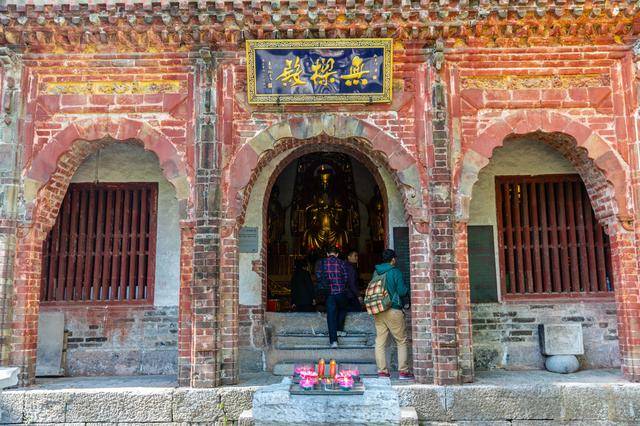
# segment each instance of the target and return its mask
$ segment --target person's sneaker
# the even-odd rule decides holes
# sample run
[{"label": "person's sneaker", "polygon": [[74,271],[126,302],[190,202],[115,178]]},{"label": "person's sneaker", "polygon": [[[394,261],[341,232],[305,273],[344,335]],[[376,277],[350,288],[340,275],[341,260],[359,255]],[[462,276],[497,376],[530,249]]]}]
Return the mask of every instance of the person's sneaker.
[{"label": "person's sneaker", "polygon": [[399,380],[414,380],[415,378],[413,374],[409,372],[400,372],[399,375]]},{"label": "person's sneaker", "polygon": [[332,344],[331,342],[331,347],[332,349],[336,349],[338,348],[338,344],[337,342],[333,342]]},{"label": "person's sneaker", "polygon": [[379,371],[378,373],[378,377],[381,378],[389,378],[391,373],[383,371]]},{"label": "person's sneaker", "polygon": [[347,336],[347,335],[346,331],[339,331],[341,330],[337,331],[337,336],[339,337],[343,337]]}]

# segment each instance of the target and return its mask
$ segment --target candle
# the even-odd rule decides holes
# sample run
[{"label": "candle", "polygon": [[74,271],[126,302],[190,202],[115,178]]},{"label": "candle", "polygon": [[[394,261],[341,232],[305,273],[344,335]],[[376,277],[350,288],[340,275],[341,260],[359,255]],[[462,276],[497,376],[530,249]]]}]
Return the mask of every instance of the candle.
[{"label": "candle", "polygon": [[329,371],[329,377],[333,379],[336,375],[337,365],[336,361],[333,359],[330,360]]},{"label": "candle", "polygon": [[318,377],[322,378],[325,374],[325,361],[322,357],[318,362],[318,369],[317,374],[318,372]]}]

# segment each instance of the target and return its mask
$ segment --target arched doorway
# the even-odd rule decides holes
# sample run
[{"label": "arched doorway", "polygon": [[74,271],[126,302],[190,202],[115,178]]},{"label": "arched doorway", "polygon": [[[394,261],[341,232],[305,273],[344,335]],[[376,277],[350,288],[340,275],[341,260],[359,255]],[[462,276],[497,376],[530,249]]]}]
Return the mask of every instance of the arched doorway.
[{"label": "arched doorway", "polygon": [[[344,257],[353,252],[358,253],[359,288],[362,292],[364,284],[369,280],[375,264],[379,262],[380,254],[384,248],[393,245],[390,236],[393,232],[394,225],[403,225],[403,217],[389,217],[386,200],[387,192],[381,177],[373,174],[367,167],[351,155],[336,151],[308,153],[293,160],[282,170],[273,183],[267,202],[266,236],[262,244],[266,243],[267,297],[267,312],[287,312],[292,310],[290,281],[296,265],[308,264],[312,274],[316,262],[329,247],[336,246]],[[408,251],[403,251],[400,266],[408,276]],[[315,306],[303,308],[315,311]],[[318,307],[322,310],[322,300]],[[300,295],[304,301],[306,295]]]},{"label": "arched doorway", "polygon": [[413,370],[418,382],[427,383],[433,380],[434,375],[444,371],[432,357],[432,288],[429,262],[431,254],[429,238],[429,221],[430,213],[426,170],[410,146],[405,146],[400,139],[369,122],[352,116],[326,113],[293,115],[262,130],[242,144],[224,166],[221,205],[223,215],[220,227],[220,254],[223,267],[218,295],[220,311],[216,318],[226,337],[216,339],[220,357],[226,361],[220,368],[220,374],[226,381],[234,382],[242,370],[265,368],[264,350],[267,340],[265,323],[266,287],[262,285],[266,272],[261,244],[256,253],[239,253],[239,242],[243,226],[262,226],[267,201],[265,196],[271,177],[275,180],[280,170],[289,163],[283,159],[291,160],[307,153],[331,150],[346,150],[364,163],[369,162],[382,174],[387,189],[392,188],[399,194],[396,202],[388,202],[389,209],[399,209],[408,226],[411,266],[411,330],[413,357]]},{"label": "arched doorway", "polygon": [[554,143],[565,144],[570,142],[566,136],[534,133],[507,137],[502,146],[495,149],[488,165],[481,170],[473,189],[467,231],[469,242],[469,258],[475,365],[476,370],[499,368],[514,369],[543,368],[544,358],[539,350],[538,324],[581,324],[583,328],[584,354],[581,361],[586,368],[610,368],[620,366],[616,326],[616,312],[609,237],[598,220],[584,182],[576,167],[584,169],[588,166],[571,162],[554,147]]},{"label": "arched doorway", "polygon": [[[314,202],[314,196],[322,193],[318,180],[323,165],[335,169],[331,179],[348,170],[352,176],[346,179],[355,191],[351,204],[361,209],[359,237],[355,238],[354,229],[346,230],[351,242],[364,249],[366,263],[360,266],[361,279],[366,282],[380,247],[399,247],[404,244],[403,268],[408,282],[411,278],[409,268],[409,237],[404,202],[393,175],[387,167],[362,152],[363,141],[350,138],[340,140],[323,135],[311,140],[296,140],[294,146],[274,156],[263,166],[253,182],[242,227],[238,230],[241,240],[243,231],[249,229],[258,236],[258,249],[254,252],[238,247],[238,285],[240,317],[251,320],[240,324],[240,371],[274,370],[290,367],[305,346],[290,348],[291,339],[312,332],[318,336],[313,348],[323,350],[329,340],[320,338],[326,326],[321,299],[316,312],[295,317],[290,313],[288,288],[291,266],[296,258],[308,258],[312,266],[321,251],[316,247],[304,247],[304,229],[292,230],[292,226],[300,226],[300,220],[291,222],[291,210],[301,210],[304,215]],[[360,358],[370,365],[373,361],[373,323],[365,312],[350,314],[346,326],[352,333],[349,357]],[[297,251],[289,254],[273,252],[274,246],[269,243],[270,201],[275,189],[279,197],[285,220],[285,237],[278,242]],[[377,188],[382,206],[382,241],[372,244],[368,226],[362,226],[363,221],[368,222],[367,207]],[[304,196],[294,205],[296,181],[304,188],[297,193]],[[270,272],[270,263],[279,269]],[[342,255],[352,247],[345,245]],[[283,292],[273,291],[274,284]],[[299,166],[303,169],[298,178]]]}]

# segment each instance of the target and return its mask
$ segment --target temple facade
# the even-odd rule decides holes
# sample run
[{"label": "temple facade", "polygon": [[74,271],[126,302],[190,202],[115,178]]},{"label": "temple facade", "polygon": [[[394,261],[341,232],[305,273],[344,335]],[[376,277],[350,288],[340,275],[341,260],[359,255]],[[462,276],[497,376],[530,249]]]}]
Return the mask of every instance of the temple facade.
[{"label": "temple facade", "polygon": [[[328,242],[360,252],[360,275],[365,282],[382,248],[395,247],[411,290],[410,329],[412,368],[418,383],[450,384],[472,382],[476,369],[543,369],[538,339],[540,324],[582,324],[582,368],[619,368],[629,381],[640,381],[639,178],[639,12],[637,3],[614,0],[438,0],[375,0],[55,1],[7,1],[0,5],[0,331],[1,365],[21,367],[21,384],[33,384],[53,331],[60,332],[61,374],[74,376],[176,374],[181,386],[210,387],[237,383],[240,374],[274,370],[279,363],[296,361],[291,344],[282,346],[282,331],[324,314],[289,313],[287,284],[295,261]],[[257,70],[249,68],[248,41],[286,42],[292,50],[310,41],[360,40],[389,40],[389,98],[334,102],[323,98],[252,100]],[[340,348],[338,354],[356,361],[373,356],[372,347]],[[272,78],[295,94],[290,77],[276,60]],[[356,313],[352,322],[366,331],[367,314]],[[367,63],[352,61],[347,76],[357,75]],[[370,69],[369,87],[380,77]]]}]

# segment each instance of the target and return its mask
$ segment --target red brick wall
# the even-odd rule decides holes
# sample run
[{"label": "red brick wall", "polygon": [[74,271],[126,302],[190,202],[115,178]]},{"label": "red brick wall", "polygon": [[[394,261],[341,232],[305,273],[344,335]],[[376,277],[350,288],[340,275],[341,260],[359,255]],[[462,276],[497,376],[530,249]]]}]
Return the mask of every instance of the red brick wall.
[{"label": "red brick wall", "polygon": [[[24,92],[28,94],[27,107],[33,118],[28,125],[25,143],[25,163],[28,164],[33,156],[54,139],[57,133],[76,121],[94,120],[107,114],[124,114],[129,119],[143,121],[167,137],[176,148],[179,154],[191,168],[193,159],[193,122],[194,116],[193,93],[193,60],[186,54],[163,54],[156,57],[128,55],[111,56],[99,55],[85,55],[77,60],[53,56],[46,58],[24,58],[28,76]],[[98,132],[94,135],[88,135],[90,140],[106,136]],[[110,133],[113,138],[122,139],[119,135]]]},{"label": "red brick wall", "polygon": [[192,300],[191,285],[193,278],[193,272],[194,224],[190,221],[182,221],[181,226],[180,273],[179,307],[178,330],[178,381],[181,386],[189,386],[191,378],[192,323]]},{"label": "red brick wall", "polygon": [[516,49],[503,53],[482,49],[459,50],[448,55],[445,74],[448,82],[453,146],[459,141],[459,149],[456,153],[454,177],[457,218],[461,222],[457,229],[458,252],[457,265],[458,275],[466,288],[468,272],[465,249],[469,198],[479,170],[490,161],[493,149],[500,147],[505,139],[514,134],[530,134],[558,150],[573,164],[585,183],[595,212],[611,237],[614,266],[614,282],[618,304],[620,346],[624,373],[636,381],[639,376],[638,340],[633,340],[631,330],[637,330],[637,323],[630,317],[640,315],[636,296],[638,292],[636,238],[632,231],[635,207],[631,189],[637,187],[632,176],[636,174],[637,164],[636,154],[631,148],[636,137],[633,116],[636,106],[633,97],[631,55],[627,48],[596,49],[588,47]]},{"label": "red brick wall", "polygon": [[[245,102],[245,70],[241,62],[231,59],[222,64],[218,83],[219,136],[223,144],[225,170],[222,185],[224,197],[222,203],[227,216],[222,236],[223,274],[221,280],[221,299],[237,305],[237,254],[233,248],[225,248],[226,243],[235,247],[237,229],[242,223],[242,217],[252,185],[264,164],[281,153],[291,151],[296,156],[318,149],[319,143],[340,150],[343,144],[351,155],[364,156],[365,165],[373,159],[380,166],[389,168],[393,176],[411,164],[415,164],[422,183],[415,196],[421,200],[421,209],[410,208],[407,212],[415,229],[411,231],[412,293],[414,299],[412,315],[414,363],[417,377],[424,382],[433,380],[433,363],[431,357],[431,331],[429,327],[431,315],[431,296],[427,229],[426,196],[427,169],[423,166],[426,150],[423,140],[418,143],[418,137],[426,138],[425,72],[423,50],[399,47],[394,58],[395,68],[394,101],[391,105],[357,106],[313,106],[260,107],[250,106]],[[310,113],[327,113],[334,117],[346,117],[366,123],[376,129],[362,146],[347,140],[327,138],[323,141],[308,139],[274,141],[274,149],[263,154],[255,153],[247,142],[266,129],[275,129],[283,123],[303,135],[308,121],[301,114]],[[223,330],[240,330],[240,345],[248,344],[247,331],[257,323],[248,324],[243,310],[256,309],[252,307],[240,307],[243,323],[239,324],[232,313],[234,308],[229,305],[222,315],[230,320]],[[223,350],[225,360],[230,359],[235,349],[232,340],[225,340],[229,343]],[[376,132],[384,132],[386,140],[376,139]],[[336,128],[347,124],[336,122]],[[398,156],[399,145],[404,156]],[[370,143],[378,152],[371,152]],[[305,151],[296,149],[305,144]],[[288,159],[281,163],[283,167],[288,163]],[[278,177],[275,171],[272,180]]]},{"label": "red brick wall", "polygon": [[[394,99],[390,105],[251,106],[246,103],[244,51],[227,51],[217,63],[214,75],[216,124],[215,151],[196,154],[195,122],[202,91],[210,83],[198,80],[193,54],[178,53],[149,56],[128,55],[28,56],[24,57],[24,177],[31,190],[26,192],[27,220],[19,229],[15,265],[11,361],[25,368],[23,379],[33,378],[37,325],[41,243],[53,223],[70,178],[81,161],[102,144],[95,141],[109,135],[117,140],[137,139],[156,154],[168,180],[187,186],[182,219],[199,219],[183,227],[179,341],[180,383],[207,386],[237,381],[239,347],[262,344],[263,306],[239,307],[237,235],[251,188],[264,164],[283,152],[299,154],[323,144],[346,150],[379,167],[388,167],[404,196],[411,231],[412,331],[415,374],[420,382],[450,383],[469,380],[473,377],[465,229],[469,198],[479,170],[490,160],[493,151],[510,135],[546,131],[545,141],[571,160],[584,180],[596,212],[611,236],[623,369],[630,378],[640,378],[640,341],[637,337],[639,315],[636,243],[640,226],[635,223],[634,195],[639,193],[638,177],[635,60],[626,47],[596,48],[585,47],[512,49],[506,52],[484,49],[456,49],[446,52],[443,71],[433,70],[423,49],[396,41]],[[292,135],[274,137],[272,151],[256,152],[250,143],[267,131],[276,135],[283,125],[300,140],[286,139]],[[327,130],[338,137],[312,143],[307,135],[309,123],[321,124],[320,113],[334,124]],[[417,169],[417,185],[406,188],[412,165]],[[214,158],[206,167],[193,159]],[[357,134],[357,142],[341,138]],[[444,96],[433,105],[441,88]]]},{"label": "red brick wall", "polygon": [[106,57],[87,55],[80,61],[53,56],[35,59],[27,56],[24,61],[25,75],[23,93],[27,94],[26,103],[27,114],[24,125],[25,167],[24,174],[31,188],[26,200],[28,221],[22,224],[17,247],[14,287],[11,363],[24,367],[22,378],[25,384],[33,380],[36,346],[41,249],[43,239],[54,222],[71,177],[85,158],[110,141],[104,138],[108,136],[116,140],[137,140],[156,154],[166,178],[176,186],[183,216],[187,216],[193,203],[189,182],[193,180],[192,172],[194,111],[193,102],[193,80],[191,62],[187,55],[174,54],[143,59],[135,56]]}]

